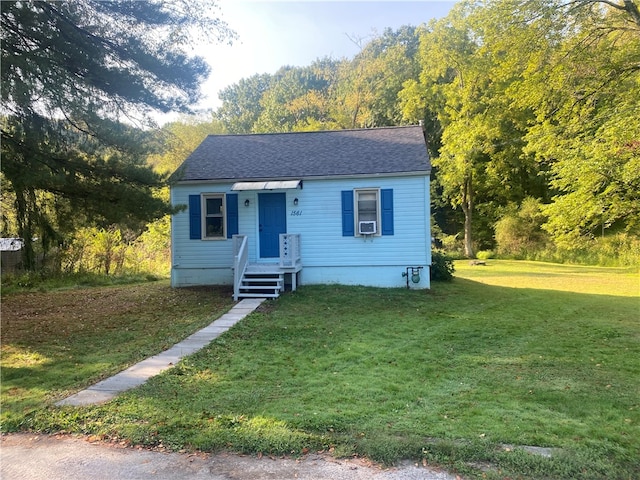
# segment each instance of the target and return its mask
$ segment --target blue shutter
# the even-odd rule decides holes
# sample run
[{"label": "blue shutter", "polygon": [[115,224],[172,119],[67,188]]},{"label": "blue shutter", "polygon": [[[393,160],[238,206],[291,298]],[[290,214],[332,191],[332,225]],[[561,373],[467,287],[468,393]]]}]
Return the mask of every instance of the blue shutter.
[{"label": "blue shutter", "polygon": [[381,235],[394,235],[394,224],[393,193],[393,189],[381,189]]},{"label": "blue shutter", "polygon": [[354,206],[353,191],[350,190],[346,191],[342,191],[342,236],[355,236],[354,225]]},{"label": "blue shutter", "polygon": [[232,236],[239,233],[239,223],[238,200],[238,194],[227,194],[226,196],[227,234],[227,238],[232,238]]},{"label": "blue shutter", "polygon": [[189,195],[189,217],[190,239],[201,239],[201,199],[200,195]]}]

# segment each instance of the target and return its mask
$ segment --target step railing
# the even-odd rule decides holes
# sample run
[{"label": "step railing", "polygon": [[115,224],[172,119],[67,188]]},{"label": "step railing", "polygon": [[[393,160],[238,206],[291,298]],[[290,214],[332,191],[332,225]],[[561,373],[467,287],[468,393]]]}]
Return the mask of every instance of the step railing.
[{"label": "step railing", "polygon": [[279,252],[280,268],[293,268],[301,261],[300,244],[300,234],[279,234]]},{"label": "step railing", "polygon": [[233,267],[234,271],[234,293],[233,295],[234,301],[238,301],[240,292],[240,288],[248,263],[248,239],[246,235],[233,235],[232,239],[233,243],[234,263]]}]

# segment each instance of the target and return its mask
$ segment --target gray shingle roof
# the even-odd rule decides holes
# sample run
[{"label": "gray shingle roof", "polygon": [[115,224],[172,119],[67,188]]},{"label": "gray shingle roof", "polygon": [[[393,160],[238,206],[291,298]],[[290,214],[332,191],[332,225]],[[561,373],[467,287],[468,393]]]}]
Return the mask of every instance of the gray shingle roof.
[{"label": "gray shingle roof", "polygon": [[430,163],[421,125],[354,130],[238,135],[209,135],[172,176],[171,181],[224,180],[253,180],[322,177],[329,176],[374,175],[404,173],[422,173],[430,171]]}]

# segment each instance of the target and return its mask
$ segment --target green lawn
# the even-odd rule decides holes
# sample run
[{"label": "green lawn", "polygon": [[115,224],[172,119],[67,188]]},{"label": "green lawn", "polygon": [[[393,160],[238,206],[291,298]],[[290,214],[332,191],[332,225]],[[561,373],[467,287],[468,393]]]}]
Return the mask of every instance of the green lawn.
[{"label": "green lawn", "polygon": [[[80,408],[42,408],[27,412],[15,426],[37,430],[83,432],[132,442],[178,449],[229,450],[253,453],[295,454],[324,449],[339,455],[365,455],[388,464],[405,457],[443,466],[466,475],[481,478],[639,478],[640,470],[640,282],[637,270],[571,266],[489,260],[486,266],[472,266],[458,261],[455,281],[435,284],[430,291],[309,285],[266,304],[207,347],[173,369],[104,406]],[[516,446],[553,447],[552,458],[529,454]]]}]

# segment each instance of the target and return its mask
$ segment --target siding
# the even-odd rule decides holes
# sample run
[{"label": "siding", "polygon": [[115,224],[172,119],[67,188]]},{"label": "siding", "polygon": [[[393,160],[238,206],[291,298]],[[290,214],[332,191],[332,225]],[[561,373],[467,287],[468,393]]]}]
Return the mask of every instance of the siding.
[{"label": "siding", "polygon": [[[231,239],[209,240],[190,240],[190,225],[189,221],[190,213],[187,208],[172,217],[172,268],[211,268],[230,267],[232,263],[232,243]],[[202,184],[185,187],[173,187],[171,191],[171,201],[174,206],[181,205],[189,207],[189,195],[205,193],[216,193],[221,192],[230,193],[232,184],[211,186]]]},{"label": "siding", "polygon": [[[301,234],[301,251],[303,268],[318,272],[308,278],[329,279],[334,278],[329,268],[336,267],[336,272],[346,267],[359,267],[354,270],[355,277],[349,283],[373,284],[376,275],[394,268],[399,278],[392,281],[392,285],[403,286],[405,281],[401,276],[398,267],[415,266],[428,266],[430,262],[430,231],[429,184],[428,177],[420,176],[362,179],[304,180],[303,189],[286,190],[287,232]],[[227,283],[233,261],[231,240],[189,240],[189,212],[184,210],[172,217],[172,281],[175,286],[188,284],[207,283]],[[393,235],[366,237],[343,237],[341,191],[357,188],[393,188],[394,224]],[[238,193],[239,233],[249,237],[249,261],[254,262],[259,260],[257,212],[258,192],[246,191]],[[188,196],[201,193],[230,192],[233,184],[203,184],[173,185],[171,195],[173,205],[188,205]],[[294,197],[299,199],[298,205],[293,205]],[[380,281],[379,285],[387,285],[390,281]],[[428,268],[422,274],[428,278]],[[248,198],[250,206],[244,206]],[[334,277],[343,278],[343,273]]]},{"label": "siding", "polygon": [[[429,198],[424,177],[389,178],[345,180],[306,181],[298,206],[303,215],[292,217],[288,227],[289,233],[301,233],[303,265],[328,267],[357,266],[377,266],[407,264],[427,265],[429,260],[428,250],[430,237],[429,226]],[[385,236],[359,237],[342,236],[342,218],[341,191],[357,188],[392,188],[394,207],[394,234]]]}]

